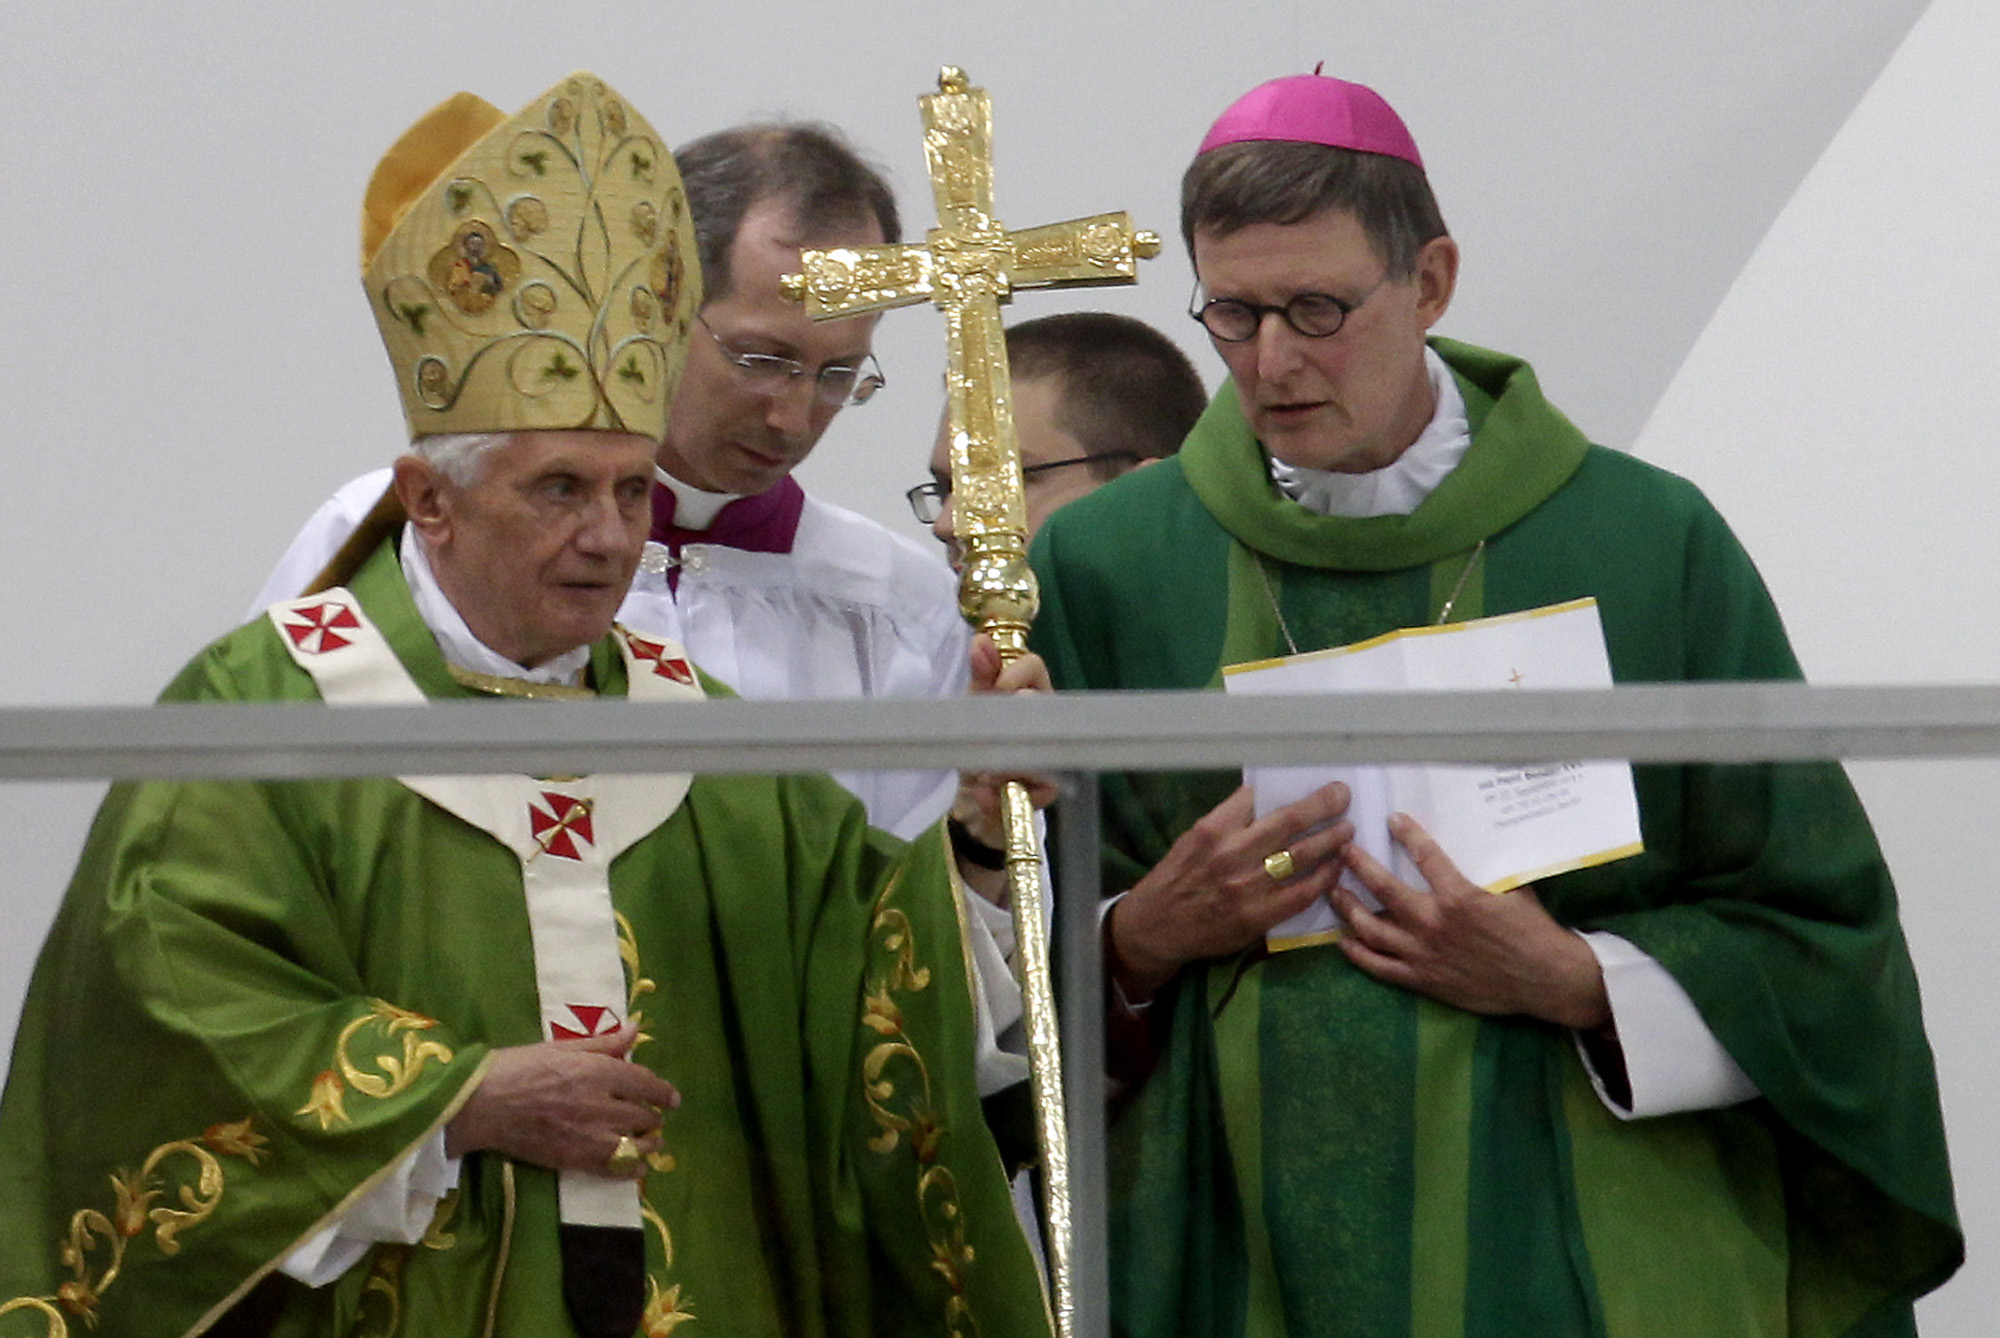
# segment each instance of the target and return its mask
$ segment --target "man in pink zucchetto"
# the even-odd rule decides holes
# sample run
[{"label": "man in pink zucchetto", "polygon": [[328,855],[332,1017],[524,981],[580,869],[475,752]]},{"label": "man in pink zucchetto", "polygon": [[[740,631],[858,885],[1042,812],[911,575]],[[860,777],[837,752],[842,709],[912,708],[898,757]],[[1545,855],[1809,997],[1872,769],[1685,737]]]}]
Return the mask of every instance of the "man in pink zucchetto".
[{"label": "man in pink zucchetto", "polygon": [[[1495,895],[1471,883],[1429,833],[1398,813],[1386,830],[1417,874],[1400,878],[1361,850],[1338,783],[1261,817],[1236,773],[1105,774],[1106,958],[1116,988],[1114,1063],[1136,1086],[1113,1131],[1113,1306],[1117,1332],[1135,1338],[1331,1338],[1335,1335],[1868,1335],[1912,1332],[1911,1304],[1963,1259],[1929,1049],[1889,876],[1860,807],[1838,764],[1636,766],[1643,852]],[[1430,334],[1451,303],[1460,260],[1405,122],[1370,88],[1313,73],[1266,82],[1222,113],[1184,174],[1182,226],[1198,280],[1191,307],[1231,374],[1176,457],[1109,483],[1051,516],[1032,547],[1044,603],[1034,638],[1060,689],[1213,688],[1223,666],[1348,645],[1403,629],[1596,599],[1616,682],[1795,680],[1800,672],[1759,575],[1720,517],[1690,483],[1583,438],[1516,358]],[[1268,931],[1321,898],[1341,920],[1334,942],[1273,954]],[[1299,697],[1302,729],[1337,707]]]}]

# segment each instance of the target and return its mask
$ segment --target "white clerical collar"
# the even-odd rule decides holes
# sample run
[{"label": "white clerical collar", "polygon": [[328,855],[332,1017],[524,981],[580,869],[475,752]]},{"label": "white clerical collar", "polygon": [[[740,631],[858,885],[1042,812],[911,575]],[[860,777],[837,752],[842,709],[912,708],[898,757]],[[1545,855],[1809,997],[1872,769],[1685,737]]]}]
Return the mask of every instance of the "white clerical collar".
[{"label": "white clerical collar", "polygon": [[401,563],[417,612],[436,640],[445,659],[454,666],[477,673],[536,683],[578,685],[590,658],[590,645],[582,645],[555,657],[532,669],[522,666],[484,645],[471,631],[438,584],[415,526],[405,525],[400,548]]},{"label": "white clerical collar", "polygon": [[656,465],[654,472],[657,481],[671,491],[677,500],[672,522],[676,527],[693,530],[707,530],[723,507],[742,496],[737,494],[708,492],[682,481]]},{"label": "white clerical collar", "polygon": [[1463,398],[1448,367],[1434,350],[1426,347],[1425,358],[1436,404],[1432,418],[1414,442],[1386,468],[1366,473],[1340,473],[1293,466],[1273,458],[1270,463],[1270,474],[1281,491],[1307,509],[1319,514],[1354,518],[1410,514],[1461,461],[1471,441]]}]

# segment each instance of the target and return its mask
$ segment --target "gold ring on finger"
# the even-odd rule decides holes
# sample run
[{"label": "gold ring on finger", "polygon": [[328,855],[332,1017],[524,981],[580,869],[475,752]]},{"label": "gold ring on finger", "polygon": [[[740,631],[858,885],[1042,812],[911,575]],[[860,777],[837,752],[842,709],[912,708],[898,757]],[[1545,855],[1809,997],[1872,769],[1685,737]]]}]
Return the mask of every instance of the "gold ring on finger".
[{"label": "gold ring on finger", "polygon": [[1292,851],[1288,847],[1266,856],[1263,861],[1263,867],[1268,876],[1277,882],[1283,882],[1292,878],[1296,872],[1296,864]]},{"label": "gold ring on finger", "polygon": [[632,1175],[642,1163],[642,1157],[636,1142],[630,1134],[621,1134],[606,1163],[606,1169],[611,1175],[623,1177]]}]

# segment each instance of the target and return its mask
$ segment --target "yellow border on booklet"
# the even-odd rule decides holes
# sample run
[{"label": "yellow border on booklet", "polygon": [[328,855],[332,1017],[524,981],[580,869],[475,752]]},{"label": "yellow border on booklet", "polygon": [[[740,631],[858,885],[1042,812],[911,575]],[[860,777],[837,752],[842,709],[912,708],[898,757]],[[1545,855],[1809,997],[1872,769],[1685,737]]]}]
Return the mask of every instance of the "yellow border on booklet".
[{"label": "yellow border on booklet", "polygon": [[1421,626],[1399,629],[1348,645],[1224,666],[1222,672],[1224,676],[1286,664],[1292,664],[1355,653],[1403,638],[1455,633],[1517,621],[1537,619],[1597,605],[1596,597],[1583,597],[1562,603],[1456,623]]}]

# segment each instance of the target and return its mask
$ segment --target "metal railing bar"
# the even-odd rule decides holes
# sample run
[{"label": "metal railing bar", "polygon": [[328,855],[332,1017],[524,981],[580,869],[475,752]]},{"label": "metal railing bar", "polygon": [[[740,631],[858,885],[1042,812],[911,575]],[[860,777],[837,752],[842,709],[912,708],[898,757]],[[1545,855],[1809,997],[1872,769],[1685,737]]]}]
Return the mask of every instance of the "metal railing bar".
[{"label": "metal railing bar", "polygon": [[1218,693],[1085,693],[955,700],[711,701],[666,707],[632,702],[543,703],[500,710],[485,702],[451,702],[416,708],[269,704],[0,708],[0,781],[189,776],[232,778],[519,772],[765,772],[929,768],[1093,770],[1390,762],[1533,762],[1589,758],[1729,762],[1834,758],[2000,756],[2000,686],[1814,687],[1797,684],[1672,684],[1590,691],[1410,693],[1234,698]]},{"label": "metal railing bar", "polygon": [[1101,884],[1099,791],[1095,774],[1066,775],[1055,815],[1055,906],[1059,1019],[1067,1100],[1072,1220],[1075,1228],[1070,1258],[1077,1338],[1095,1338],[1109,1333],[1109,1266],[1105,1224],[1107,1213],[1106,1070],[1101,956],[1098,951]]}]

